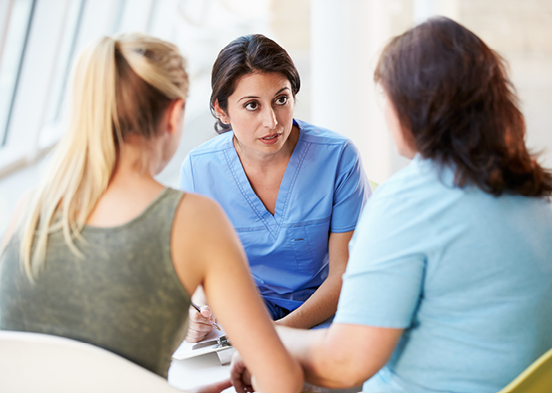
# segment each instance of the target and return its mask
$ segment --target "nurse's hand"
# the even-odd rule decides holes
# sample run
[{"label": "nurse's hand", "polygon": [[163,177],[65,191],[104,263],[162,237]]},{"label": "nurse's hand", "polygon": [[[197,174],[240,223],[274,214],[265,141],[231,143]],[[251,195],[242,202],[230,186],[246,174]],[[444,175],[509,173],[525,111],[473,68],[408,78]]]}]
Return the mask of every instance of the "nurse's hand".
[{"label": "nurse's hand", "polygon": [[189,309],[189,326],[186,338],[185,337],[186,342],[192,343],[201,341],[213,328],[215,321],[214,317],[209,306],[200,306],[201,312],[199,312],[191,306]]}]

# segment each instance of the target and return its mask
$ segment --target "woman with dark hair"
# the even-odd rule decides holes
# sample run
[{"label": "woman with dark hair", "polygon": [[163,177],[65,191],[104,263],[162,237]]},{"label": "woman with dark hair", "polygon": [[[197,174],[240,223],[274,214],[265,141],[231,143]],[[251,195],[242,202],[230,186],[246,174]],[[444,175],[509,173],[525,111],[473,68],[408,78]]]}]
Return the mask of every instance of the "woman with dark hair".
[{"label": "woman with dark hair", "polygon": [[[256,284],[273,318],[278,324],[307,329],[330,320],[336,310],[341,281],[348,257],[348,246],[361,209],[371,192],[356,148],[350,140],[336,133],[293,118],[295,98],[300,88],[299,75],[288,53],[275,42],[262,35],[249,35],[234,40],[219,53],[212,72],[211,110],[217,121],[215,127],[220,135],[190,152],[182,165],[180,189],[212,197],[221,204],[237,231],[247,254]],[[190,312],[191,323],[187,341],[198,341],[212,329],[214,319],[207,308],[200,313]]]},{"label": "woman with dark hair", "polygon": [[[497,392],[552,346],[552,208],[550,202],[552,174],[539,165],[524,144],[525,126],[513,88],[507,77],[503,60],[470,31],[450,19],[439,17],[430,20],[393,39],[384,50],[375,71],[375,80],[383,90],[383,107],[388,128],[400,153],[413,160],[409,166],[394,175],[379,187],[364,209],[351,244],[351,251],[334,323],[327,329],[311,332],[280,328],[279,332],[285,343],[303,365],[307,381],[323,386],[342,387],[364,383],[364,392]],[[242,365],[237,360],[232,371],[237,390],[248,381]]]}]

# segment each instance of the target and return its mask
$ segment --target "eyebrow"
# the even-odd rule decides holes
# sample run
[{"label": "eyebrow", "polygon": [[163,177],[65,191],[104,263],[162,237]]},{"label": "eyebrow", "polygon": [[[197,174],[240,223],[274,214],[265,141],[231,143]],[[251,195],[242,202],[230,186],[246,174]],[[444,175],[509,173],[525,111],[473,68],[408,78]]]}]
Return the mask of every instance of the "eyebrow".
[{"label": "eyebrow", "polygon": [[[248,99],[257,99],[261,97],[255,96],[246,96],[241,98],[236,102],[240,102],[241,100]],[[290,90],[290,88],[286,86],[278,91],[274,96],[276,96],[285,90]]]}]

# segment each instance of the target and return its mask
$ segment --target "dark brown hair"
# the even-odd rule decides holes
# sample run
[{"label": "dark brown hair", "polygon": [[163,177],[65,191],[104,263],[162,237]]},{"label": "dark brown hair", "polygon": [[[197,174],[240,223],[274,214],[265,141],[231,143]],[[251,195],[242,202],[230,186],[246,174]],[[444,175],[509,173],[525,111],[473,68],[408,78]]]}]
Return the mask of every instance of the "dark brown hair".
[{"label": "dark brown hair", "polygon": [[445,17],[435,17],[392,39],[381,54],[373,79],[382,86],[397,112],[406,141],[412,141],[416,150],[425,158],[432,159],[442,167],[449,165],[455,169],[455,185],[463,187],[467,184],[474,184],[485,192],[497,196],[504,193],[528,196],[549,196],[552,192],[552,174],[539,165],[536,156],[529,153],[525,144],[525,123],[514,88],[507,76],[505,61],[472,32],[459,24]]},{"label": "dark brown hair", "polygon": [[[255,72],[264,73],[281,73],[290,81],[293,97],[300,91],[300,79],[297,69],[288,53],[274,41],[260,34],[254,34],[237,38],[221,50],[213,66],[211,81],[212,91],[210,102],[211,112],[215,118],[214,104],[217,99],[221,110],[227,111],[228,98],[234,93],[238,80],[244,76]],[[222,123],[218,118],[214,128],[219,134],[231,130],[231,125]]]}]

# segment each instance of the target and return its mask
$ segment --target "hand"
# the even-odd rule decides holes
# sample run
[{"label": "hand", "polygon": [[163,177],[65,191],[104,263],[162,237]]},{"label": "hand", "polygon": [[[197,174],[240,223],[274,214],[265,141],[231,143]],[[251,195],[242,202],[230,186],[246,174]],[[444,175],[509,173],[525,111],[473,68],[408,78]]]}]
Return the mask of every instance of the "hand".
[{"label": "hand", "polygon": [[245,365],[241,357],[238,352],[235,352],[232,358],[230,375],[230,379],[237,393],[246,392],[254,392],[252,385],[252,377]]},{"label": "hand", "polygon": [[192,307],[189,308],[189,325],[186,337],[185,338],[186,342],[190,343],[194,343],[203,340],[208,333],[213,329],[213,324],[215,323],[215,319],[213,315],[209,306],[201,306],[201,313]]},{"label": "hand", "polygon": [[232,386],[230,379],[228,379],[207,385],[191,390],[190,389],[190,393],[219,393]]}]

